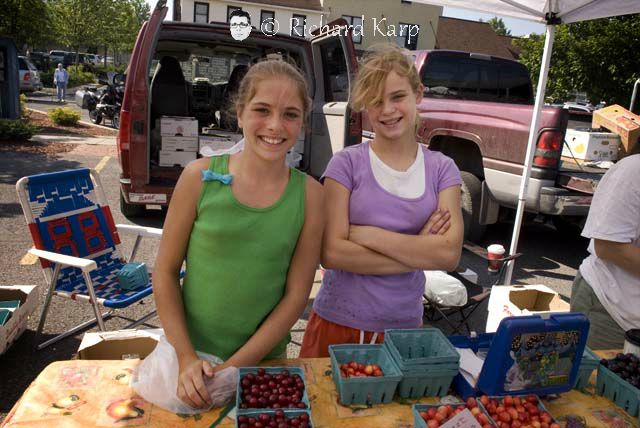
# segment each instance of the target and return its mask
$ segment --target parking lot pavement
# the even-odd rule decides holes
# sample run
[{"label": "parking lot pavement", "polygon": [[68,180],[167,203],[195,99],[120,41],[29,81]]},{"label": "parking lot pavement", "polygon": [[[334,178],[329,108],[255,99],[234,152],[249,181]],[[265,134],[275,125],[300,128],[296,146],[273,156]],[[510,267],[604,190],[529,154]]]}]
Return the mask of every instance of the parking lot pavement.
[{"label": "parking lot pavement", "polygon": [[[0,158],[0,285],[23,284],[44,285],[44,278],[38,264],[25,255],[32,243],[15,191],[15,183],[22,176],[65,169],[83,167],[98,168],[105,191],[116,223],[133,223],[162,228],[163,216],[161,211],[150,211],[146,217],[132,221],[123,217],[119,209],[119,186],[118,179],[120,170],[114,144],[94,145],[79,144],[72,151],[56,156],[5,152]],[[524,225],[520,238],[522,257],[517,260],[513,283],[528,284],[545,284],[569,298],[571,284],[580,263],[586,255],[587,241],[579,237],[563,235],[547,224],[532,222]],[[40,306],[28,323],[28,329],[20,338],[0,359],[2,378],[0,385],[0,420],[5,416],[23,392],[44,367],[54,361],[72,359],[82,338],[82,333],[67,338],[41,351],[34,351],[33,341],[40,314]],[[44,340],[90,318],[92,313],[89,305],[57,298],[52,302],[44,332]],[[500,243],[507,247],[511,237],[512,223],[502,223],[489,227],[485,237],[479,244],[485,247],[493,243]],[[486,261],[465,251],[460,264],[479,273],[479,284],[487,284]],[[152,266],[159,243],[148,240],[143,242],[137,259]],[[155,307],[153,300],[149,300],[125,310],[122,314],[135,319]],[[475,314],[471,321],[472,328],[483,332],[486,321],[486,302]],[[105,323],[108,329],[115,330],[127,325],[125,320],[113,318]],[[125,255],[131,247],[133,241],[126,236],[121,236]],[[300,348],[290,344],[288,356],[296,356]],[[304,328],[306,321],[300,319],[295,328]],[[45,288],[39,290],[40,304],[44,299]],[[295,333],[293,338],[300,342],[302,334]],[[157,317],[152,323],[158,325]]]}]

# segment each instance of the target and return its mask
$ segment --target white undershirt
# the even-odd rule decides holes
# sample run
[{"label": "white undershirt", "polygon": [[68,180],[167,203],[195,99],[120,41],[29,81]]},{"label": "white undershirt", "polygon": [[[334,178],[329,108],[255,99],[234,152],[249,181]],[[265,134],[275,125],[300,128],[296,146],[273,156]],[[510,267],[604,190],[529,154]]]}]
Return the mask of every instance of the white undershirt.
[{"label": "white undershirt", "polygon": [[398,171],[385,164],[375,153],[369,143],[369,148],[370,162],[373,174],[376,180],[381,187],[390,193],[397,196],[405,198],[417,198],[422,196],[425,190],[425,167],[423,150],[421,146],[418,147],[416,158],[412,165],[405,171]]}]

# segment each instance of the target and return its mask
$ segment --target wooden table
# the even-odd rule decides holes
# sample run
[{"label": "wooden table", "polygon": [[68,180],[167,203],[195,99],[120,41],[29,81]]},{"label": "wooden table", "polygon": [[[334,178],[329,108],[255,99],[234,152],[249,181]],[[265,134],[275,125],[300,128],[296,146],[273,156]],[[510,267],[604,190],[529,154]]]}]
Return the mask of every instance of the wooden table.
[{"label": "wooden table", "polygon": [[[139,364],[139,360],[108,361],[73,360],[56,362],[48,366],[29,387],[4,421],[3,427],[106,427],[129,426],[156,427],[208,427],[219,415],[221,409],[215,409],[198,416],[182,417],[154,406],[137,397],[128,384],[129,377],[133,369]],[[346,407],[338,404],[336,390],[330,374],[329,358],[270,361],[269,365],[300,366],[304,368],[315,428],[410,428],[414,425],[410,406],[415,402],[435,403],[439,399],[431,398],[416,400],[397,400],[390,404],[370,407]],[[604,398],[572,390],[553,401],[544,401],[548,409],[557,419],[567,415],[577,415],[585,418],[587,425],[594,428],[614,428],[637,427],[637,418],[633,418]],[[127,401],[144,412],[133,411],[134,418],[122,420],[110,416],[109,410]],[[229,415],[218,426],[222,428],[236,427],[234,419]]]}]

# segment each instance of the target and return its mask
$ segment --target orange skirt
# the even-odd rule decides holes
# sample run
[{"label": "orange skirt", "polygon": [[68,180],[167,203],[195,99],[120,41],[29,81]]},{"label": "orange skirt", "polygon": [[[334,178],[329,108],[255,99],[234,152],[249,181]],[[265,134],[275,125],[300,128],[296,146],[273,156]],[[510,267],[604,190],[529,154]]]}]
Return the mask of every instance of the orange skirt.
[{"label": "orange skirt", "polygon": [[[319,316],[312,310],[306,327],[300,353],[300,358],[312,358],[329,357],[328,346],[336,344],[360,343],[360,330],[334,323],[324,319]],[[364,343],[370,343],[374,333],[372,332],[364,332]],[[384,339],[384,333],[379,333],[374,343],[383,343]]]}]

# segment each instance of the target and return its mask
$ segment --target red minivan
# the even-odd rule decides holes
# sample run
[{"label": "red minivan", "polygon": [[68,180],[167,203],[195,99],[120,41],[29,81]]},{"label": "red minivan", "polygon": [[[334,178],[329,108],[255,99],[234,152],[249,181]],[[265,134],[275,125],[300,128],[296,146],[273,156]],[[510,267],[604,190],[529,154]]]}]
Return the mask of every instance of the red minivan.
[{"label": "red minivan", "polygon": [[[120,177],[121,211],[126,216],[138,216],[144,213],[146,205],[167,206],[182,168],[177,166],[161,166],[158,157],[160,138],[158,119],[162,116],[181,116],[197,118],[200,134],[207,127],[236,135],[240,134],[232,117],[226,114],[229,98],[239,83],[238,75],[253,63],[263,58],[276,57],[295,62],[307,77],[313,103],[308,122],[295,147],[295,151],[302,157],[298,168],[315,177],[320,177],[334,152],[361,140],[361,116],[350,111],[348,106],[349,86],[357,66],[354,46],[349,32],[339,31],[321,33],[309,39],[279,35],[267,36],[255,28],[247,39],[240,42],[232,39],[228,23],[204,24],[164,21],[167,11],[166,0],[159,0],[149,20],[141,27],[128,68],[117,143],[119,160],[122,170]],[[327,24],[332,29],[336,23],[347,25],[344,21]]]}]

